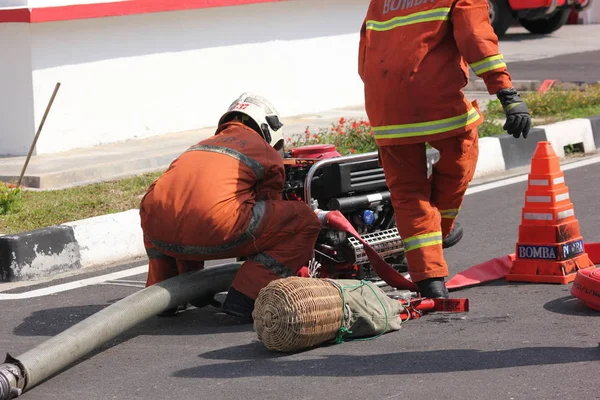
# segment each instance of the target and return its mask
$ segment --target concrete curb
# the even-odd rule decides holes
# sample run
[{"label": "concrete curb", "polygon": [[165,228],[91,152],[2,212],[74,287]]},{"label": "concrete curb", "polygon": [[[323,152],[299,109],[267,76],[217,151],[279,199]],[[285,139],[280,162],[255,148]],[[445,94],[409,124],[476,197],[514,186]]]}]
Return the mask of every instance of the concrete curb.
[{"label": "concrete curb", "polygon": [[146,257],[139,217],[139,210],[133,209],[123,212],[104,215],[13,235],[0,236],[0,282],[8,282],[34,280],[66,272],[112,264],[128,260]]},{"label": "concrete curb", "polygon": [[[544,81],[542,80],[513,80],[512,83],[514,88],[520,92],[529,91],[537,91],[540,87]],[[471,77],[468,83],[463,90],[466,91],[473,91],[486,92],[488,91],[487,87],[482,79],[475,78]],[[575,88],[583,86],[594,82],[559,82],[562,87],[569,88]]]},{"label": "concrete curb", "polygon": [[[513,80],[512,83],[514,88],[520,92],[525,91],[537,91],[541,85],[543,81],[539,80]],[[474,91],[487,92],[488,90],[483,80],[479,79],[474,79],[470,78],[468,83],[462,91]]]},{"label": "concrete curb", "polygon": [[[143,236],[140,225],[139,210],[133,209],[124,212],[105,215],[14,235],[0,236],[0,282],[6,282],[38,279],[67,271],[89,268],[146,257],[143,242]],[[481,138],[479,142],[480,154],[476,169],[475,177],[481,177],[521,167],[528,166],[539,141],[550,141],[559,158],[565,158],[564,146],[575,145],[582,147],[585,153],[595,152],[600,145],[600,115],[588,118],[574,119],[537,127],[530,132],[527,140],[516,139],[509,135]],[[435,150],[428,150],[428,167],[439,159],[439,153]]]}]

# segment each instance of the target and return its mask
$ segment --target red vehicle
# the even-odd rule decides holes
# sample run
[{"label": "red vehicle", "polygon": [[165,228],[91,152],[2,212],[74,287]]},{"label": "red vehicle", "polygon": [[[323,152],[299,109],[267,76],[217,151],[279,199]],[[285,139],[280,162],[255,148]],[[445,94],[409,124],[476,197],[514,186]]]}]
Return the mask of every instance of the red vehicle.
[{"label": "red vehicle", "polygon": [[505,34],[508,28],[516,21],[526,29],[532,33],[537,34],[549,34],[561,28],[567,21],[572,10],[581,11],[587,8],[591,5],[592,0],[488,0],[490,7],[490,20],[495,31],[499,37]]}]

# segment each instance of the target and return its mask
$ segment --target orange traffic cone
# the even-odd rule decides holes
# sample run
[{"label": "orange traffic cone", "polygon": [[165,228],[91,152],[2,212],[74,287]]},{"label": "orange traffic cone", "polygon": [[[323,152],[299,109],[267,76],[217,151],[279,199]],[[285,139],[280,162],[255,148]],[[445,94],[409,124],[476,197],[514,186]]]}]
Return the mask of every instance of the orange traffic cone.
[{"label": "orange traffic cone", "polygon": [[509,281],[517,281],[567,284],[575,279],[577,271],[595,267],[585,251],[584,244],[574,210],[560,165],[560,161],[549,142],[543,141],[538,144],[532,159],[527,190],[525,194],[525,204],[522,210],[522,218],[516,250],[516,257],[510,270],[505,278]]}]

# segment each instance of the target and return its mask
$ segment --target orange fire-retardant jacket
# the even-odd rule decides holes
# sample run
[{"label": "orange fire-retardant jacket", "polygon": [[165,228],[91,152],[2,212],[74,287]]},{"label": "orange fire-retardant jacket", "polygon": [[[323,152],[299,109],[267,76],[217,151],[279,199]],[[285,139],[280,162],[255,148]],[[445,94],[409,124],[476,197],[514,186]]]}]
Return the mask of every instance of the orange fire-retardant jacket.
[{"label": "orange fire-retardant jacket", "polygon": [[281,156],[257,133],[239,122],[229,122],[219,127],[215,135],[194,145],[172,162],[168,169],[148,190],[139,208],[145,235],[151,239],[174,244],[196,246],[220,246],[235,241],[247,229],[252,217],[252,208],[258,200],[281,200],[285,173]]},{"label": "orange fire-retardant jacket", "polygon": [[359,50],[359,74],[364,83],[365,95],[365,107],[379,146],[432,141],[462,133],[479,125],[484,120],[478,109],[466,99],[461,90],[468,82],[468,65],[484,80],[490,94],[495,94],[498,90],[511,87],[511,79],[498,48],[498,40],[489,21],[488,0],[371,0],[361,31]]}]

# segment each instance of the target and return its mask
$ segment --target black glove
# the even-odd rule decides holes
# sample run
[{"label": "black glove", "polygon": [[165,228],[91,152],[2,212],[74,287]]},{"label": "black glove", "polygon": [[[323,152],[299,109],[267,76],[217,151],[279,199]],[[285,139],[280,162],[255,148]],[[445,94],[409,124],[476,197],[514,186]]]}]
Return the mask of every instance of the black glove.
[{"label": "black glove", "polygon": [[198,308],[202,308],[206,306],[211,305],[216,308],[217,308],[221,307],[221,303],[214,298],[214,294],[210,294],[203,297],[196,298],[189,303]]},{"label": "black glove", "polygon": [[525,139],[531,129],[532,123],[529,110],[526,104],[521,99],[517,91],[513,88],[500,90],[496,95],[501,103],[506,116],[506,121],[503,127],[503,129],[516,138],[520,138],[521,133]]}]

